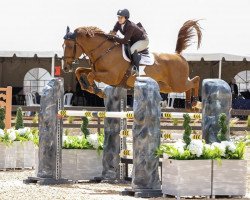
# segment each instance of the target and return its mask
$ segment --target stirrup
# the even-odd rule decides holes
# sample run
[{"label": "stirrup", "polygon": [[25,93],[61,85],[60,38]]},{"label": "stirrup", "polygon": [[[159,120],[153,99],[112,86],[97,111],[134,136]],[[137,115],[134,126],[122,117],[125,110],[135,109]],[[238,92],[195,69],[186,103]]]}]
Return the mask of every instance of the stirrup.
[{"label": "stirrup", "polygon": [[132,72],[136,74],[138,77],[139,73],[139,69],[134,65],[133,64],[132,71]]}]

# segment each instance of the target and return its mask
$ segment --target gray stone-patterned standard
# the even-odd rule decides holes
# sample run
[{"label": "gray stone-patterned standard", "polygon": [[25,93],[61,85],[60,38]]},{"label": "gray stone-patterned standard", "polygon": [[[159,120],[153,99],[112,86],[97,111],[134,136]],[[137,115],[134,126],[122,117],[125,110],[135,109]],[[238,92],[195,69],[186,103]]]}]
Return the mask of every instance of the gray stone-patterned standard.
[{"label": "gray stone-patterned standard", "polygon": [[[46,185],[49,184],[56,184],[67,183],[67,179],[61,179],[62,150],[62,124],[62,120],[58,119],[58,108],[63,109],[64,82],[62,78],[57,78],[50,81],[43,90],[41,97],[40,111],[39,116],[39,153],[38,151],[39,163],[37,177],[30,177],[23,182],[28,183],[32,183],[34,182]],[[60,130],[57,129],[58,125],[60,125]]]},{"label": "gray stone-patterned standard", "polygon": [[[156,81],[150,78],[146,77],[137,77],[135,84],[134,91],[134,108],[133,106],[134,113],[133,136],[133,165],[132,186],[132,190],[137,191],[143,191],[156,190],[161,190],[161,186],[159,178],[158,168],[159,164],[159,158],[155,154],[156,149],[160,146],[160,138],[161,134],[160,129],[160,118],[161,114],[160,103],[161,97],[159,91],[159,87]],[[144,195],[136,195],[139,197],[143,197]]]},{"label": "gray stone-patterned standard", "polygon": [[[121,127],[120,126],[120,122],[122,119],[124,123],[126,123],[126,119],[113,118],[105,118],[104,123],[104,128],[105,136],[103,154],[103,161],[102,159],[103,166],[102,177],[105,179],[119,179],[119,169],[120,155],[119,157],[120,149],[120,135],[119,137]],[[106,111],[113,111],[117,112],[121,111],[121,107],[123,107],[122,110],[126,112],[127,98],[127,90],[123,88],[108,86],[103,90],[106,96],[104,100]],[[121,101],[123,98],[123,106],[121,106]]]},{"label": "gray stone-patterned standard", "polygon": [[219,116],[221,113],[225,113],[227,116],[228,131],[226,135],[227,138],[229,138],[229,134],[230,132],[229,128],[230,112],[232,100],[232,97],[231,90],[228,84],[224,81],[220,79],[204,79],[202,83],[202,107],[203,105],[202,112],[202,129],[203,139],[205,139],[206,143],[218,142],[217,135],[220,129],[220,128],[218,124]]}]

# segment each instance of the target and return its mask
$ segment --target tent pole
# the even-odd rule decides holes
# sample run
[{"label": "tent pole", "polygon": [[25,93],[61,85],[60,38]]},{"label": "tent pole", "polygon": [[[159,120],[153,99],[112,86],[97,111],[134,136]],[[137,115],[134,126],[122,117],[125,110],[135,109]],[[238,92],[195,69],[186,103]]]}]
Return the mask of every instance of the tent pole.
[{"label": "tent pole", "polygon": [[54,78],[55,62],[55,56],[53,56],[51,62],[51,76]]},{"label": "tent pole", "polygon": [[222,58],[219,62],[219,71],[218,78],[221,79],[222,67]]}]

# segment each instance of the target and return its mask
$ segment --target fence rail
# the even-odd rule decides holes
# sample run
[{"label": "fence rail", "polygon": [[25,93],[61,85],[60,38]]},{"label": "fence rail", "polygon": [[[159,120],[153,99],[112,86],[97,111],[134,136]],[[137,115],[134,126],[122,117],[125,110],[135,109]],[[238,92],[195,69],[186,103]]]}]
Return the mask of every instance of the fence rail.
[{"label": "fence rail", "polygon": [[[183,126],[182,125],[178,126],[170,125],[164,125],[166,126],[161,126],[161,130],[184,130]],[[233,131],[250,131],[250,127],[238,127],[232,126],[234,127],[230,127],[230,130]],[[99,130],[103,128],[104,128],[104,124],[100,123],[96,124],[90,124],[89,123],[88,128],[95,128]],[[80,124],[63,124],[63,128],[80,128]],[[27,127],[38,127],[38,124],[36,123],[24,123],[24,126]],[[202,127],[200,126],[194,126],[190,125],[192,128],[192,130],[197,130],[197,131],[201,130]],[[127,125],[128,130],[129,129],[132,129],[132,125]],[[12,123],[12,126],[16,125],[14,124],[16,123]]]},{"label": "fence rail", "polygon": [[[80,111],[81,110],[94,111],[98,112],[99,111],[105,111],[105,107],[89,107],[76,106],[72,107],[65,107],[65,110],[76,110]],[[94,128],[98,129],[99,132],[101,130],[100,129],[104,128],[104,120],[100,118],[97,118],[90,121],[91,122],[93,122],[88,125],[88,128]],[[183,125],[161,125],[161,130],[167,131],[168,130],[184,130],[182,126]],[[236,110],[232,109],[231,114],[232,115],[246,116],[250,115],[250,110]],[[39,112],[40,107],[38,106],[21,106],[23,111],[26,111]],[[232,131],[250,131],[250,127],[244,126],[246,127],[240,126],[234,126],[229,128]],[[80,124],[74,124],[76,123],[69,124],[65,124],[64,122],[63,127],[66,128],[80,128]],[[185,109],[162,109],[162,112],[185,112]],[[28,122],[24,123],[24,126],[31,127],[38,127],[38,123],[31,123],[33,122],[27,123]],[[192,123],[189,125],[193,128],[191,129],[199,131],[203,128],[199,125],[192,125]],[[19,106],[12,106],[12,111],[16,111]],[[128,124],[128,129],[132,129],[132,125]],[[132,112],[132,108],[128,108],[127,110]],[[161,122],[166,123],[167,121],[163,119]],[[181,121],[178,123],[181,124]],[[13,127],[14,123],[12,123]],[[75,120],[78,121],[80,120]]]},{"label": "fence rail", "polygon": [[[74,106],[70,107],[65,107],[64,110],[74,110],[79,111],[79,110],[96,111],[105,111],[105,108],[103,107],[97,107],[79,106]],[[13,111],[16,111],[18,107],[21,107],[23,111],[26,111],[39,112],[40,108],[40,106],[21,106],[13,105],[12,108]],[[232,109],[231,111],[231,115],[246,116],[250,115],[250,110],[244,110]],[[162,109],[162,112],[186,112],[186,109],[180,109],[176,108],[178,109]],[[130,107],[126,110],[130,111],[134,110]]]}]

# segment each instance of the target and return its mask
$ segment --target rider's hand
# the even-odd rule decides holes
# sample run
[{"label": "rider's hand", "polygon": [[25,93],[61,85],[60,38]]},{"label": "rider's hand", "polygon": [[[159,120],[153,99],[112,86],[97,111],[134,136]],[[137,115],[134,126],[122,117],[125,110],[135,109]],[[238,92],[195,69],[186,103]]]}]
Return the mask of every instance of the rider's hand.
[{"label": "rider's hand", "polygon": [[110,40],[114,40],[115,36],[113,35],[107,34],[106,37]]}]

